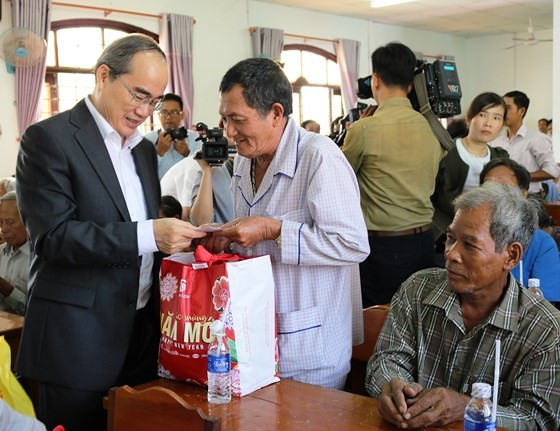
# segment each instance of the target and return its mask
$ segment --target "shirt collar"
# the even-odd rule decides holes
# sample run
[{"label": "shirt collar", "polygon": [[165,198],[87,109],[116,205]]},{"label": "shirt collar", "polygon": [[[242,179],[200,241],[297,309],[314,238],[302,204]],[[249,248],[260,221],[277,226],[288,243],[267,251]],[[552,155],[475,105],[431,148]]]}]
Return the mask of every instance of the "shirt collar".
[{"label": "shirt collar", "polygon": [[3,249],[3,251],[4,255],[8,255],[13,253],[15,254],[19,252],[24,255],[26,256],[30,256],[30,248],[29,241],[26,241],[25,243],[16,250],[14,251],[11,245],[10,245],[6,243]]},{"label": "shirt collar", "polygon": [[488,318],[488,323],[492,324],[497,327],[515,332],[518,330],[519,314],[517,310],[517,305],[520,301],[519,297],[522,287],[510,273],[508,276],[508,283],[506,291],[501,301]]},{"label": "shirt collar", "polygon": [[288,121],[282,136],[275,155],[272,167],[274,175],[281,173],[290,177],[293,178],[297,170],[298,154],[300,147],[300,143],[302,135],[308,132],[298,126],[294,119],[288,116]]},{"label": "shirt collar", "polygon": [[[510,139],[516,136],[520,136],[524,138],[525,138],[528,132],[528,129],[526,125],[524,124],[522,124],[516,133],[513,137],[510,137]],[[507,132],[506,135],[507,137]]]},{"label": "shirt collar", "polygon": [[379,106],[376,112],[380,110],[386,109],[388,107],[402,106],[406,106],[412,108],[412,105],[410,101],[407,97],[393,97],[388,99],[381,104]]},{"label": "shirt collar", "polygon": [[[90,96],[85,96],[85,102],[87,107],[93,117],[96,124],[101,134],[104,141],[107,141],[107,138],[111,135],[117,136],[120,142],[121,138],[118,134],[107,121],[99,112],[90,100]],[[143,138],[142,134],[136,129],[133,135],[126,138],[123,147],[127,147],[132,150],[136,145],[138,145]]]},{"label": "shirt collar", "polygon": [[[519,316],[516,305],[519,303],[519,296],[521,287],[511,274],[508,275],[508,284],[505,293],[499,303],[486,320],[480,325],[485,325],[489,324],[508,331],[516,332],[518,328]],[[462,318],[460,312],[460,303],[458,294],[454,292],[448,287],[447,280],[447,271],[441,271],[438,282],[435,287],[426,297],[423,301],[423,305],[434,306],[443,310],[447,318],[454,321],[458,324],[462,324]]]}]

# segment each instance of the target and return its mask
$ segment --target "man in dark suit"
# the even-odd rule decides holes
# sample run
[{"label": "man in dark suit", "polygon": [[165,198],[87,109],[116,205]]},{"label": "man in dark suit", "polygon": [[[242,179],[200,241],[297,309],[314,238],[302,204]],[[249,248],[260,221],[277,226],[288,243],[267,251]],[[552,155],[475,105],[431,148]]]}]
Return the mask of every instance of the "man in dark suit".
[{"label": "man in dark suit", "polygon": [[115,41],[104,50],[94,68],[96,80],[94,91],[72,109],[29,127],[22,138],[16,173],[21,214],[28,231],[32,248],[28,306],[17,366],[20,375],[39,382],[39,417],[49,429],[61,423],[70,431],[101,430],[107,425],[101,400],[111,386],[124,384],[139,384],[156,376],[159,327],[158,261],[155,252],[171,253],[190,248],[192,239],[204,236],[189,224],[174,218],[158,218],[160,191],[157,173],[157,159],[153,145],[142,137],[136,128],[158,108],[168,79],[165,55],[150,37],[134,34]]}]

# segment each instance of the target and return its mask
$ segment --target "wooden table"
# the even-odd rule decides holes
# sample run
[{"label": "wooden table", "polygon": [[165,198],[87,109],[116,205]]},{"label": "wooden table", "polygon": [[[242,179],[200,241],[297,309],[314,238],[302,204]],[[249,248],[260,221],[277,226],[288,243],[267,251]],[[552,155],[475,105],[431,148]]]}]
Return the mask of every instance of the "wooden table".
[{"label": "wooden table", "polygon": [[[284,380],[261,389],[241,398],[233,397],[230,403],[222,405],[208,404],[205,388],[165,379],[159,379],[135,388],[140,390],[153,386],[160,386],[173,390],[192,406],[200,407],[206,414],[222,417],[222,430],[233,431],[318,431],[333,430],[356,431],[393,431],[398,429],[382,419],[377,410],[377,401],[372,398],[340,391],[328,389],[289,380]],[[462,421],[449,426],[440,428],[425,428],[424,431],[440,431],[463,430]]]},{"label": "wooden table", "polygon": [[17,356],[24,319],[24,317],[3,311],[0,311],[0,336],[4,336],[11,349],[11,364],[12,370],[15,366],[15,361]]}]

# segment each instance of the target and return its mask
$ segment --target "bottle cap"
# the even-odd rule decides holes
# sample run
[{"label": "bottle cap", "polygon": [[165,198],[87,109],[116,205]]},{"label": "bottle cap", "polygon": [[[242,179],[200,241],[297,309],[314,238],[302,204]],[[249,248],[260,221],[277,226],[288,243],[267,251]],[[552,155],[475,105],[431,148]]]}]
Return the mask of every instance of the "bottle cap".
[{"label": "bottle cap", "polygon": [[529,278],[527,287],[530,288],[536,288],[540,287],[540,279],[536,278]]},{"label": "bottle cap", "polygon": [[224,323],[220,320],[216,320],[211,324],[210,329],[213,334],[224,334],[225,330],[225,326]]},{"label": "bottle cap", "polygon": [[471,396],[473,397],[482,398],[491,398],[492,394],[492,387],[490,384],[484,383],[473,383],[472,388]]}]

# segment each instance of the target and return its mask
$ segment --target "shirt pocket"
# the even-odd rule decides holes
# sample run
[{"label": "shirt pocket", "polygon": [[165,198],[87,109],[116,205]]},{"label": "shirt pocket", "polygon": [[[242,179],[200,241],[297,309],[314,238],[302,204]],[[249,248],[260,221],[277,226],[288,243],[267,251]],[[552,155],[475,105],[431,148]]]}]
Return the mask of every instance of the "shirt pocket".
[{"label": "shirt pocket", "polygon": [[323,328],[318,306],[288,313],[277,313],[278,334],[280,358],[280,368],[282,373],[288,374],[299,371],[318,369],[325,367],[326,363],[321,351],[325,345],[324,341]]}]

